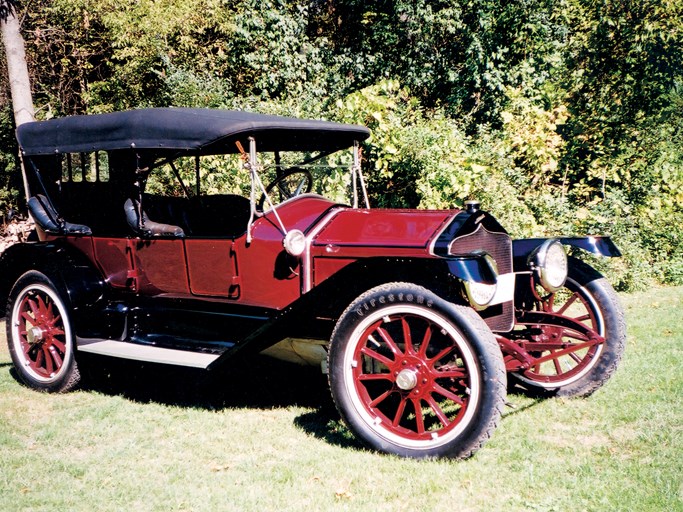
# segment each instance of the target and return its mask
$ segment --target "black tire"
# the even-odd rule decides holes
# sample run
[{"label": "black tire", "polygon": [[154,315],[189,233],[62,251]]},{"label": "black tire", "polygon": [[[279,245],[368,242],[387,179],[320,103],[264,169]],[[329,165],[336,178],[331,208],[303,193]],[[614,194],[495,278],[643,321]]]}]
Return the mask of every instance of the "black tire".
[{"label": "black tire", "polygon": [[447,302],[423,287],[407,283],[390,283],[373,288],[360,296],[341,315],[332,335],[328,358],[330,388],[339,413],[347,425],[362,442],[375,450],[407,457],[420,458],[440,457],[463,458],[471,456],[489,439],[499,422],[506,398],[506,374],[501,352],[494,336],[482,319],[471,309]]},{"label": "black tire", "polygon": [[74,389],[80,381],[80,374],[76,363],[74,337],[72,332],[68,304],[65,297],[48,277],[38,271],[29,271],[21,276],[14,285],[9,296],[6,313],[7,340],[10,354],[19,379],[28,386],[39,391],[52,392],[64,392]]},{"label": "black tire", "polygon": [[[603,386],[616,370],[625,350],[626,342],[626,328],[623,309],[613,288],[603,276],[589,265],[570,256],[568,277],[563,289],[544,298],[544,302],[537,304],[536,308],[560,313],[568,318],[579,321],[605,339],[604,343],[568,355],[563,356],[551,365],[546,362],[546,369],[533,368],[511,375],[511,380],[515,380],[533,396],[542,395],[569,397],[587,397]],[[559,333],[559,338],[564,342],[580,344],[584,341],[570,331],[554,328]],[[548,326],[540,326],[541,330],[553,328]],[[552,366],[563,369],[559,371]],[[544,355],[552,353],[544,351]]]}]

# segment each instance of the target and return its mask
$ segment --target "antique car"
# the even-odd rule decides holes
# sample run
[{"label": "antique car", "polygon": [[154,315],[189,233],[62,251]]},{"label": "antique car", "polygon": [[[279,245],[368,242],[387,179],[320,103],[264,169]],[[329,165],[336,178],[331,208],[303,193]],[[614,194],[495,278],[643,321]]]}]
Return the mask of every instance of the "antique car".
[{"label": "antique car", "polygon": [[505,405],[508,379],[529,393],[587,397],[614,373],[625,347],[625,324],[615,292],[598,272],[567,252],[619,256],[619,251],[607,236],[512,240],[504,228],[474,200],[450,211],[371,209],[362,172],[361,146],[371,133],[361,126],[223,110],[164,108],[62,118],[20,125],[17,136],[24,164],[29,210],[37,226],[37,240],[12,246],[0,258],[0,295],[6,302],[7,341],[17,376],[30,388],[58,393],[76,388],[86,353],[223,372],[241,355],[263,353],[295,363],[317,365],[328,375],[333,400],[349,429],[371,449],[409,457],[469,457],[493,434]]}]

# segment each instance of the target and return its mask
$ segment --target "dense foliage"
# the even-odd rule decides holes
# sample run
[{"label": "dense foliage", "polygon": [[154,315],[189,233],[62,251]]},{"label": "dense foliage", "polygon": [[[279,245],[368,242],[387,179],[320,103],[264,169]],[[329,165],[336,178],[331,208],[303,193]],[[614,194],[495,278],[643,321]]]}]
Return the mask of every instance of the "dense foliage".
[{"label": "dense foliage", "polygon": [[[624,252],[626,258],[604,262],[619,287],[632,289],[652,279],[683,284],[683,12],[679,0],[394,0],[313,0],[297,2],[278,0],[32,0],[22,12],[39,117],[159,105],[225,107],[366,123],[374,132],[365,149],[365,165],[374,203],[385,206],[454,207],[469,198],[478,198],[516,235],[610,233]],[[0,177],[5,185],[16,170],[7,105],[0,119],[2,146]],[[21,195],[13,191],[0,193],[0,210],[15,206]]]}]

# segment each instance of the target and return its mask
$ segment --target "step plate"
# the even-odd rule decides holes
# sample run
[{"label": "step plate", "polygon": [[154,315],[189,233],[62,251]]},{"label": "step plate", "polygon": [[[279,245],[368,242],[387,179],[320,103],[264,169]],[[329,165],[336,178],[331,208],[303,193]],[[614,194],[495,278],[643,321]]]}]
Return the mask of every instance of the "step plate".
[{"label": "step plate", "polygon": [[82,352],[115,357],[126,359],[197,368],[206,368],[219,357],[219,355],[170,349],[161,347],[109,340],[78,339],[78,350]]}]

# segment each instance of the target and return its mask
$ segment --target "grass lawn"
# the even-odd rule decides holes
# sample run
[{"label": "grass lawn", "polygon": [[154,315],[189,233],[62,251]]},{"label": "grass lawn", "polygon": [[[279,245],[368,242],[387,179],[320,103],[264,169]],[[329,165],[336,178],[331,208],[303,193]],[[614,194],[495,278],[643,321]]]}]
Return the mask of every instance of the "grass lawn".
[{"label": "grass lawn", "polygon": [[[370,452],[360,447],[339,422],[320,373],[265,360],[242,366],[215,390],[195,383],[202,373],[109,361],[86,390],[62,395],[39,394],[22,386],[14,379],[2,328],[0,344],[0,510],[91,511],[256,510],[479,511],[513,510],[534,511],[683,511],[683,287],[657,289],[623,297],[630,334],[625,358],[616,376],[592,397],[580,400],[536,400],[513,394],[501,425],[484,449],[467,461],[412,461]],[[91,359],[91,366],[102,367],[103,359]]]}]

